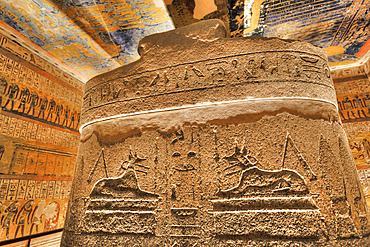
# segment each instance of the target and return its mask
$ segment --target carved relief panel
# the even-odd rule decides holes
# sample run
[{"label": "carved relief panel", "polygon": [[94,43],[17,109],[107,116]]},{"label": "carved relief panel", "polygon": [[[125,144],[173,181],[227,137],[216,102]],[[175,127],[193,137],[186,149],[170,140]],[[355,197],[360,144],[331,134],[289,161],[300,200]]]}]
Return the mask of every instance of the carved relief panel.
[{"label": "carved relief panel", "polygon": [[[134,244],[137,235],[146,236],[139,246],[158,243],[162,241],[170,246],[176,243],[182,246],[186,242],[199,245],[205,238],[210,241],[208,246],[223,245],[235,238],[241,238],[247,242],[264,236],[264,241],[270,242],[276,238],[284,238],[286,242],[293,242],[297,238],[306,238],[320,242],[330,237],[339,239],[360,236],[363,232],[360,222],[367,221],[365,206],[361,200],[360,186],[346,183],[356,178],[352,174],[344,172],[339,150],[346,139],[343,131],[338,142],[337,133],[341,131],[340,125],[300,117],[284,113],[278,117],[265,117],[254,123],[231,125],[206,125],[202,127],[191,125],[184,125],[180,130],[165,132],[154,130],[148,131],[140,136],[133,136],[112,144],[96,137],[102,133],[92,136],[79,147],[83,153],[90,152],[92,145],[101,147],[90,157],[84,156],[84,168],[90,175],[80,178],[79,185],[90,184],[74,192],[75,198],[84,197],[76,207],[76,212],[68,217],[81,217],[80,223],[70,222],[75,228],[68,226],[65,231],[72,231],[79,234],[77,239],[94,238],[105,232]],[[323,131],[314,134],[301,127],[308,124]],[[295,120],[276,130],[273,126],[287,119]],[[257,129],[264,131],[263,138],[257,133],[252,133]],[[359,192],[352,195],[354,189]]]}]

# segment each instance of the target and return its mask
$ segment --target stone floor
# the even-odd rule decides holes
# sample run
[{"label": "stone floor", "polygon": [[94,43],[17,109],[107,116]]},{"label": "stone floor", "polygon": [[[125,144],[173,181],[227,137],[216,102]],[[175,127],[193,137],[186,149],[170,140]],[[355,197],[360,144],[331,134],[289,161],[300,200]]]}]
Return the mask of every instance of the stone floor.
[{"label": "stone floor", "polygon": [[27,246],[34,247],[59,247],[60,245],[61,238],[62,234],[62,232],[58,232],[53,234],[41,237],[36,238],[29,240],[31,241],[29,245],[28,244],[28,240],[15,243],[11,244],[8,244],[7,247],[29,247]]}]

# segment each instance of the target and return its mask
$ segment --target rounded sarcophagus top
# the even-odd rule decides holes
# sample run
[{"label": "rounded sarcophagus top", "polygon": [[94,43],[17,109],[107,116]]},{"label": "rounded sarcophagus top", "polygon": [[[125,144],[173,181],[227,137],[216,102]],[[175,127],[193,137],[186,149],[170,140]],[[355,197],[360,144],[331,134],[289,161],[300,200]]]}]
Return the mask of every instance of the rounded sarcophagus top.
[{"label": "rounded sarcophagus top", "polygon": [[221,21],[209,20],[169,32],[145,37],[139,45],[140,60],[94,78],[88,82],[85,91],[82,116],[81,139],[71,199],[61,246],[287,246],[367,245],[369,228],[367,209],[347,140],[338,115],[334,88],[324,51],[307,43],[273,38],[226,38],[226,30]]},{"label": "rounded sarcophagus top", "polygon": [[97,119],[117,115],[204,103],[205,102],[218,102],[259,98],[292,97],[307,97],[326,100],[336,103],[335,92],[331,78],[325,51],[308,43],[274,38],[269,39],[260,37],[231,39],[225,38],[226,34],[225,28],[221,21],[210,20],[165,33],[153,35],[145,38],[140,42],[139,49],[142,58],[135,62],[91,79],[86,86],[83,105],[82,118],[82,124]]}]

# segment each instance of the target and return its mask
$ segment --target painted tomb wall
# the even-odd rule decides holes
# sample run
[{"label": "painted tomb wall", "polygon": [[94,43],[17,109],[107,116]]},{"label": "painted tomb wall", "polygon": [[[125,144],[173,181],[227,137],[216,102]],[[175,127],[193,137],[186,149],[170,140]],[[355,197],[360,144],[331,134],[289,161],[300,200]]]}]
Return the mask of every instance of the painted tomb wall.
[{"label": "painted tomb wall", "polygon": [[337,69],[332,71],[332,74],[337,95],[337,99],[340,116],[348,138],[350,146],[355,162],[368,205],[370,205],[370,123],[370,82],[369,73],[370,61],[368,60],[359,66],[343,69]]},{"label": "painted tomb wall", "polygon": [[78,132],[80,108],[84,84],[37,56],[5,36],[0,36],[0,179],[0,222],[1,230],[0,241],[57,229],[63,227],[68,197],[70,191],[79,136]]}]

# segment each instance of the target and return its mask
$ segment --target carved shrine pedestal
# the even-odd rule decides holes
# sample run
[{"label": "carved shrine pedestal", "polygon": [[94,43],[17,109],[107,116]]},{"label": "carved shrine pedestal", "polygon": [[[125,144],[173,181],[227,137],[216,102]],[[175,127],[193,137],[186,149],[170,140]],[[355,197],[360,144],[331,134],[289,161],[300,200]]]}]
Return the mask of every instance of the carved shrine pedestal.
[{"label": "carved shrine pedestal", "polygon": [[272,38],[225,38],[226,32],[221,21],[210,20],[165,33],[144,37],[139,46],[140,60],[94,78],[87,83],[84,96],[80,145],[70,202],[61,246],[192,246],[319,246],[336,245],[369,246],[369,216],[347,140],[338,114],[335,92],[324,50],[302,42]]}]

